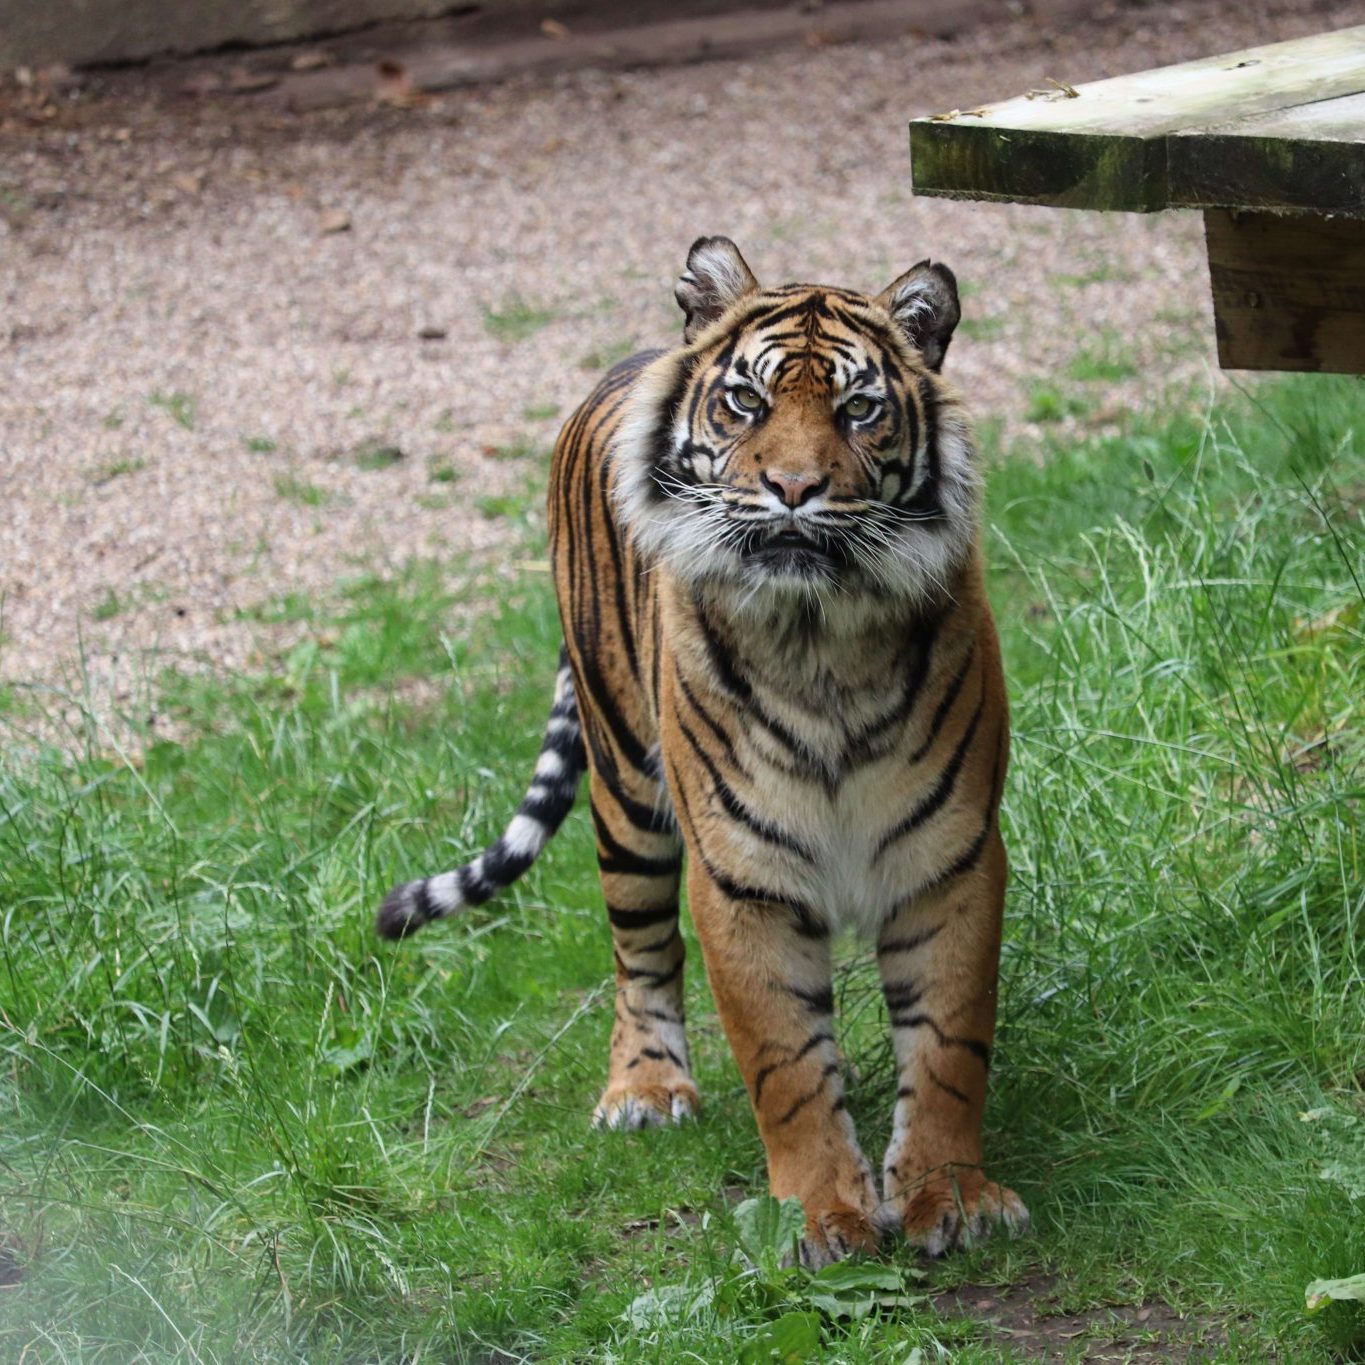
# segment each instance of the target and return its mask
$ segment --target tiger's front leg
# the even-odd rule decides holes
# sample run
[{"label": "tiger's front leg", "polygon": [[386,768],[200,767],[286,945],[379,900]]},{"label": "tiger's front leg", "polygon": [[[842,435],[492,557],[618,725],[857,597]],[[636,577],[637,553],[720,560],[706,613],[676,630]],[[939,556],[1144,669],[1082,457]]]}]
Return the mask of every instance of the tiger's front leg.
[{"label": "tiger's front leg", "polygon": [[935,1257],[986,1233],[999,1223],[1016,1232],[1028,1224],[1028,1212],[1016,1193],[988,1179],[982,1170],[981,1128],[996,1009],[996,994],[1006,855],[998,833],[992,830],[977,864],[913,900],[888,920],[879,934],[877,953],[899,1070],[893,1132],[884,1160],[885,1199],[898,1210],[906,1238]]},{"label": "tiger's front leg", "polygon": [[594,1111],[594,1126],[635,1129],[684,1119],[698,1110],[698,1092],[692,1079],[684,1025],[683,973],[685,950],[679,927],[681,841],[674,830],[657,828],[655,791],[644,781],[633,784],[635,791],[620,790],[595,772],[591,782],[592,815],[597,837],[599,869],[614,945],[616,993],[607,1085]]},{"label": "tiger's front leg", "polygon": [[878,1203],[871,1170],[858,1146],[853,1124],[845,1106],[840,1060],[834,1040],[830,950],[827,937],[803,928],[788,906],[744,898],[743,888],[718,885],[699,856],[691,859],[688,876],[689,907],[701,942],[713,998],[751,1099],[766,1151],[770,1189],[777,1198],[799,1197],[806,1212],[806,1232],[801,1245],[801,1261],[814,1268],[877,1244],[873,1217]]}]

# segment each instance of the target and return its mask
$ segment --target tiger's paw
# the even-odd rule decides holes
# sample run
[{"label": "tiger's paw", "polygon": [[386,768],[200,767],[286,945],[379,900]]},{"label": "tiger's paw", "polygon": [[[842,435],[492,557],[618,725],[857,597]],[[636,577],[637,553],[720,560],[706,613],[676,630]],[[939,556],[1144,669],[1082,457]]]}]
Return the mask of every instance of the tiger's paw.
[{"label": "tiger's paw", "polygon": [[699,1096],[696,1086],[689,1081],[679,1079],[667,1083],[647,1084],[612,1084],[607,1087],[593,1112],[592,1127],[599,1129],[634,1130],[680,1122],[695,1116],[699,1108]]},{"label": "tiger's paw", "polygon": [[902,1190],[896,1200],[906,1241],[923,1249],[928,1256],[938,1258],[956,1249],[967,1248],[1002,1225],[1012,1236],[1023,1232],[1029,1224],[1029,1213],[1020,1198],[1011,1190],[988,1179],[982,1171],[974,1167],[950,1165],[930,1173]]},{"label": "tiger's paw", "polygon": [[813,1214],[808,1212],[806,1228],[798,1249],[802,1266],[814,1271],[859,1252],[875,1252],[879,1241],[878,1232],[872,1220],[863,1210],[847,1205],[837,1205]]}]

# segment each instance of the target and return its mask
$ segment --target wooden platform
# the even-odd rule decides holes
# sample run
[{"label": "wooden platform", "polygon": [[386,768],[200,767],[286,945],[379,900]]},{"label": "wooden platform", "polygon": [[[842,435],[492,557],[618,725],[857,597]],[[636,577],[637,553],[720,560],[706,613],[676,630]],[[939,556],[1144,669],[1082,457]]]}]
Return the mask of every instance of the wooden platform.
[{"label": "wooden platform", "polygon": [[1073,86],[1060,78],[1011,100],[917,118],[910,126],[913,185],[917,194],[1110,211],[1154,212],[1174,208],[1204,209],[1221,362],[1225,368],[1269,368],[1365,372],[1365,25],[1123,77]]}]

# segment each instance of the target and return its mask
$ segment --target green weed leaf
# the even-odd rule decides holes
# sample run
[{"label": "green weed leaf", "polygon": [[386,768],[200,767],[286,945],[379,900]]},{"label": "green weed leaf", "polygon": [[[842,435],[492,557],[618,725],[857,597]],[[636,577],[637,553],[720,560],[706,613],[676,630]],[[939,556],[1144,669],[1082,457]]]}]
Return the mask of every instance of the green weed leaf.
[{"label": "green weed leaf", "polygon": [[805,1227],[805,1215],[800,1200],[793,1197],[780,1202],[770,1194],[744,1201],[734,1209],[734,1218],[743,1250],[759,1268],[769,1275],[775,1272],[784,1256],[795,1256],[798,1241]]},{"label": "green weed leaf", "polygon": [[[811,1312],[789,1312],[764,1327],[741,1348],[738,1358],[740,1365],[767,1365],[771,1362],[799,1362],[821,1358],[822,1346],[820,1330],[821,1320],[818,1314]],[[795,1203],[799,1206],[799,1201],[789,1200],[784,1203]]]},{"label": "green weed leaf", "polygon": [[892,1266],[844,1260],[826,1267],[812,1277],[805,1297],[810,1304],[830,1318],[848,1318],[859,1322],[874,1310],[913,1306],[920,1299],[903,1294],[904,1272]]},{"label": "green weed leaf", "polygon": [[640,1332],[693,1317],[711,1305],[715,1292],[715,1285],[710,1281],[690,1282],[658,1286],[636,1297],[627,1308],[623,1316],[630,1327]]},{"label": "green weed leaf", "polygon": [[835,1294],[866,1291],[899,1292],[903,1287],[903,1272],[892,1266],[873,1263],[845,1260],[826,1266],[813,1276],[813,1285],[823,1291]]}]

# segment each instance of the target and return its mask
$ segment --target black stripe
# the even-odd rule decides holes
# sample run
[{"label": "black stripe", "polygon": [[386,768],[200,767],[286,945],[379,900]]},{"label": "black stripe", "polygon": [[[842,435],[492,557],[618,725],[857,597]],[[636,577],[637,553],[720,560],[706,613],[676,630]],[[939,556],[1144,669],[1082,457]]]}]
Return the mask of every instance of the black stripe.
[{"label": "black stripe", "polygon": [[701,703],[680,671],[675,669],[675,676],[680,688],[690,707],[714,735],[724,750],[731,765],[743,773],[744,771],[738,760],[733,744],[726,732]]},{"label": "black stripe", "polygon": [[700,759],[712,779],[713,789],[727,815],[765,842],[792,852],[808,863],[815,863],[815,855],[795,836],[755,814],[733,791],[687,724],[678,717],[678,723],[684,737]]},{"label": "black stripe", "polygon": [[811,1013],[833,1014],[834,1004],[832,987],[828,986],[811,990],[783,983],[782,989],[804,1003]]},{"label": "black stripe", "polygon": [[864,729],[851,739],[845,753],[844,764],[850,764],[869,753],[873,742],[891,729],[904,723],[916,706],[928,673],[941,618],[936,615],[919,622],[911,642],[914,658],[900,698],[890,710],[868,724]]},{"label": "black stripe", "polygon": [[440,911],[430,894],[426,880],[419,883],[414,893],[414,918],[418,924],[432,921],[440,916]]},{"label": "black stripe", "polygon": [[931,720],[930,726],[923,742],[910,757],[910,763],[918,763],[929,750],[937,737],[952,706],[959,694],[975,656],[975,641],[974,639],[959,669],[950,683]]},{"label": "black stripe", "polygon": [[996,757],[992,780],[992,795],[982,827],[974,841],[962,855],[944,871],[932,879],[928,886],[938,885],[974,869],[979,861],[990,835],[995,828],[998,815],[998,804],[1003,785],[1003,766],[1001,760],[1000,743],[998,739]]},{"label": "black stripe", "polygon": [[796,1063],[803,1059],[812,1051],[823,1043],[833,1043],[833,1036],[830,1032],[821,1030],[812,1034],[797,1052],[781,1061],[764,1066],[755,1074],[753,1103],[758,1103],[764,1085],[769,1076],[779,1070]]},{"label": "black stripe", "polygon": [[975,1039],[946,1034],[935,1020],[927,1014],[917,1014],[897,1023],[896,1027],[910,1029],[926,1027],[933,1032],[940,1046],[945,1047],[957,1047],[969,1052],[989,1068],[991,1052],[989,1046]]},{"label": "black stripe", "polygon": [[475,870],[478,859],[475,863],[466,865],[458,870],[457,877],[462,901],[467,905],[476,906],[483,904],[502,888],[485,878],[480,872]]},{"label": "black stripe", "polygon": [[913,951],[923,946],[933,939],[943,928],[943,922],[928,929],[918,931],[897,939],[880,941],[876,949],[878,956]]},{"label": "black stripe", "polygon": [[949,799],[953,791],[967,752],[975,735],[984,707],[985,691],[983,679],[982,694],[968,726],[934,788],[912,811],[881,838],[872,859],[874,865],[893,844],[934,815]]},{"label": "black stripe", "polygon": [[658,908],[637,910],[608,905],[607,910],[610,923],[615,928],[626,930],[634,930],[647,928],[676,919],[679,913],[677,904]]},{"label": "black stripe", "polygon": [[[638,682],[641,677],[634,635],[630,622],[626,599],[627,576],[624,570],[622,548],[615,516],[609,515],[602,518],[607,546],[611,557],[614,583],[614,596],[618,625],[617,634],[624,647],[631,674]],[[611,470],[611,462],[605,459],[599,464],[598,485],[601,500],[604,506],[611,507],[611,496],[608,486]]]},{"label": "black stripe", "polygon": [[[607,683],[594,659],[585,654],[579,659],[579,669],[586,689],[593,703],[592,712],[594,720],[605,727],[614,745],[629,765],[637,771],[644,771],[647,766],[647,750],[613,706],[613,690]],[[590,743],[595,737],[590,731],[589,737]]]},{"label": "black stripe", "polygon": [[681,938],[680,931],[675,923],[670,933],[664,937],[639,946],[632,949],[632,953],[649,954],[660,952],[680,942]]},{"label": "black stripe", "polygon": [[500,887],[505,887],[522,875],[533,863],[538,851],[512,852],[501,838],[483,853],[483,873],[488,880]]},{"label": "black stripe", "polygon": [[710,663],[722,687],[744,706],[750,716],[808,768],[824,769],[826,765],[821,756],[815,753],[782,722],[769,714],[754,695],[750,684],[735,667],[713,627],[703,606],[694,602],[697,620]]},{"label": "black stripe", "polygon": [[803,937],[821,939],[829,937],[829,928],[817,918],[812,908],[800,901],[769,889],[736,883],[709,863],[703,856],[702,860],[708,874],[722,894],[733,901],[750,901],[775,904],[791,911],[795,917],[797,932]]},{"label": "black stripe", "polygon": [[681,959],[671,967],[661,971],[637,967],[625,967],[626,977],[631,980],[648,980],[654,988],[659,988],[672,982],[679,976],[683,968],[683,963]]},{"label": "black stripe", "polygon": [[888,1008],[894,1012],[912,1007],[922,998],[924,990],[914,982],[884,983],[884,994]]},{"label": "black stripe", "polygon": [[651,858],[628,849],[616,839],[597,808],[590,809],[599,846],[598,859],[600,871],[625,875],[654,876],[674,876],[680,871],[682,863],[681,851],[669,859]]},{"label": "black stripe", "polygon": [[820,1081],[816,1087],[804,1095],[798,1098],[777,1121],[777,1126],[783,1126],[792,1121],[801,1110],[819,1096],[825,1089],[831,1076],[837,1073],[839,1064],[831,1062],[827,1065],[822,1072]]},{"label": "black stripe", "polygon": [[930,1069],[928,1073],[931,1081],[942,1090],[965,1105],[971,1105],[971,1100],[964,1092],[944,1081]]},{"label": "black stripe", "polygon": [[519,806],[517,813],[534,819],[544,827],[547,838],[554,833],[572,808],[577,791],[571,788],[568,792],[552,790],[540,796],[527,795]]}]

